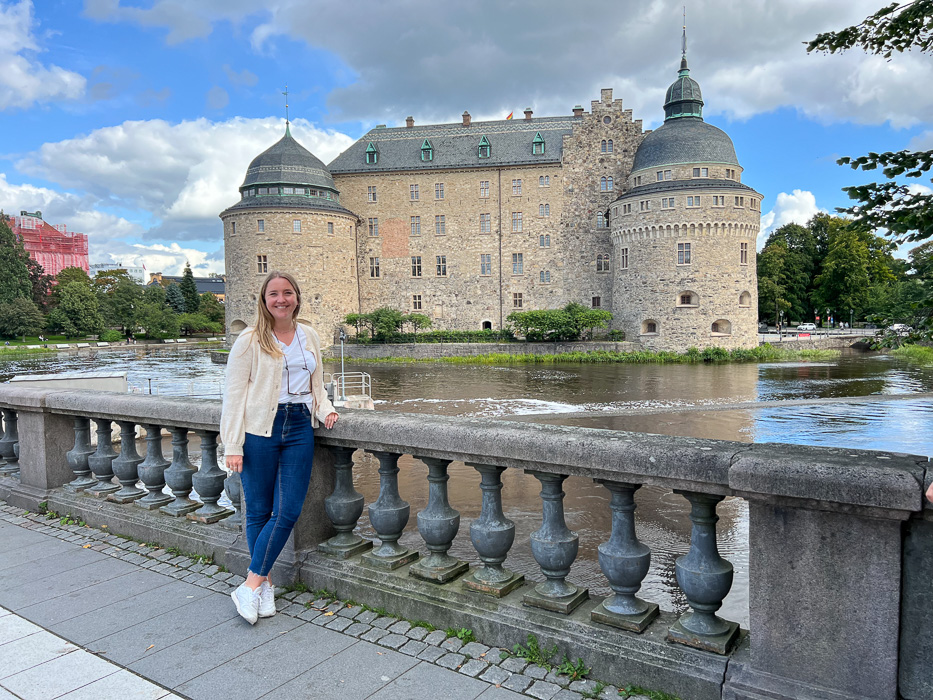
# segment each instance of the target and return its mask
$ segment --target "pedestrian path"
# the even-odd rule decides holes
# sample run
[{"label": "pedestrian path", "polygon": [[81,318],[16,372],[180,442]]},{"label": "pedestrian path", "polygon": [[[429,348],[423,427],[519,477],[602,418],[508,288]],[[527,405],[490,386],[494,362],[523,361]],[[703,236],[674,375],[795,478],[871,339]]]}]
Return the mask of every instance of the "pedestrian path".
[{"label": "pedestrian path", "polygon": [[0,698],[84,700],[182,698],[201,700],[305,699],[386,700],[446,699],[455,700],[581,700],[585,698],[640,698],[590,680],[574,681],[474,641],[466,644],[446,633],[307,591],[293,591],[276,599],[279,613],[252,626],[238,616],[228,593],[244,580],[211,563],[125,539],[63,519],[27,513],[0,503]]}]

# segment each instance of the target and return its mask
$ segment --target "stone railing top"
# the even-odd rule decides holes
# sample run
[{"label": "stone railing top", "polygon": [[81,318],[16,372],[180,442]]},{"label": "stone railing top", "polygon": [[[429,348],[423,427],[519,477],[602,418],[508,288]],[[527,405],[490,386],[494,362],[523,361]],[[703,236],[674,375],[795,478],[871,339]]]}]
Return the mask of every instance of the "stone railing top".
[{"label": "stone railing top", "polygon": [[[924,508],[923,490],[928,458],[898,453],[778,444],[756,444],[485,419],[342,409],[341,419],[332,430],[318,429],[316,438],[324,444],[555,473],[727,495],[800,507],[848,512],[855,510],[874,517],[901,519]],[[110,392],[27,389],[0,384],[0,407],[52,412],[217,431],[222,407],[219,400],[119,394]]]}]

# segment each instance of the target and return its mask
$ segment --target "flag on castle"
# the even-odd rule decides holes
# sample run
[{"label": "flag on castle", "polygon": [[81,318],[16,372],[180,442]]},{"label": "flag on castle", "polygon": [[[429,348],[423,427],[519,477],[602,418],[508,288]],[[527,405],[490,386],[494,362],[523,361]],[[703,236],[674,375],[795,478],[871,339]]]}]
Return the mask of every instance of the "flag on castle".
[{"label": "flag on castle", "polygon": [[507,115],[506,120],[512,120],[514,112],[510,112],[508,116]]}]

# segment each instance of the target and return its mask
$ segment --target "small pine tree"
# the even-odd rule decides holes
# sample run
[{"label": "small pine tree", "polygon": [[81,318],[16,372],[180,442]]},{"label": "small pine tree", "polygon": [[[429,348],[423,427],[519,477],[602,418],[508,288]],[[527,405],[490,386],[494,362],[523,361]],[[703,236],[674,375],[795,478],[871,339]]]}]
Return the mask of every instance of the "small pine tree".
[{"label": "small pine tree", "polygon": [[186,262],[182,280],[179,286],[185,302],[185,311],[190,314],[198,313],[199,308],[200,301],[196,285],[190,265],[190,263]]},{"label": "small pine tree", "polygon": [[177,313],[186,313],[186,302],[179,285],[173,282],[166,287],[166,300],[169,306]]}]

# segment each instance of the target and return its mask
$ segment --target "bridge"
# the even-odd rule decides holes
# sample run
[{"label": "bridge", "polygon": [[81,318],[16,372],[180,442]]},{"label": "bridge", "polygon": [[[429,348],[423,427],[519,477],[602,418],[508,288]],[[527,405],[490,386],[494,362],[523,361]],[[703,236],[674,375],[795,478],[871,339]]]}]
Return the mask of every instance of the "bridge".
[{"label": "bridge", "polygon": [[[305,508],[289,546],[273,572],[273,580],[301,584],[280,600],[281,618],[349,637],[348,649],[366,643],[383,654],[364,663],[349,654],[342,676],[369,677],[382,656],[410,658],[412,665],[356,696],[337,690],[318,697],[377,697],[380,688],[396,684],[384,697],[437,697],[457,681],[486,683],[450,697],[496,697],[507,690],[533,697],[588,697],[631,685],[669,693],[685,700],[819,698],[933,699],[933,609],[927,595],[933,578],[933,512],[922,496],[932,477],[926,456],[784,445],[752,444],[509,422],[348,410],[332,431],[318,430],[318,449]],[[216,459],[220,402],[1,386],[0,496],[7,503],[0,524],[6,540],[12,527],[35,529],[37,516],[21,516],[46,509],[62,515],[59,526],[88,556],[133,555],[121,563],[188,580],[211,592],[229,591],[248,563],[238,508],[218,504],[224,491],[236,507],[242,499],[238,479],[223,472]],[[634,529],[635,494],[643,484],[672,490],[690,504],[692,525],[690,552],[676,561],[676,581],[690,609],[681,615],[659,609],[657,604],[639,596],[651,549],[638,540]],[[579,538],[565,525],[562,485],[569,476],[593,479],[604,488],[612,529],[604,534],[598,562],[613,595],[602,598],[584,589],[570,576]],[[733,567],[716,549],[717,505],[729,496],[747,500],[749,514],[749,617],[747,630],[716,615],[733,579]],[[540,568],[540,575],[526,578],[503,567],[514,542],[514,524],[502,512],[503,474],[521,469],[535,478],[540,487],[541,525],[526,545]],[[461,523],[447,493],[448,468],[456,461],[475,469],[480,516],[469,526],[473,555],[464,561],[449,554]],[[74,641],[189,697],[212,697],[184,685],[209,670],[210,659],[190,650],[183,667],[200,673],[184,678],[174,672],[167,649],[162,662],[119,661],[121,649],[98,649],[75,637]],[[555,658],[582,659],[596,681],[579,681],[498,651],[527,644],[531,634],[541,646],[555,648]],[[399,492],[398,460],[408,454],[427,464],[427,507],[415,514]],[[362,450],[379,460],[380,496],[370,504],[352,486]],[[30,593],[68,604],[63,590],[28,584],[2,605],[26,617]],[[213,629],[230,611],[173,615],[174,626]],[[91,617],[106,616],[119,585],[104,586],[85,610]],[[424,544],[416,550],[398,542],[410,518],[416,520]],[[0,566],[11,570],[30,548],[0,548]],[[377,536],[372,542],[354,532],[365,507]],[[447,639],[442,630],[472,630],[477,641]],[[134,440],[138,427],[146,432],[146,454],[138,454]],[[199,438],[199,468],[189,454],[189,435]],[[163,429],[172,435],[170,461],[161,454]],[[204,557],[201,570],[185,564],[181,552]],[[227,648],[223,636],[207,635],[200,643]],[[124,436],[118,453],[110,440],[114,423]],[[307,641],[303,654],[323,653]]]}]

